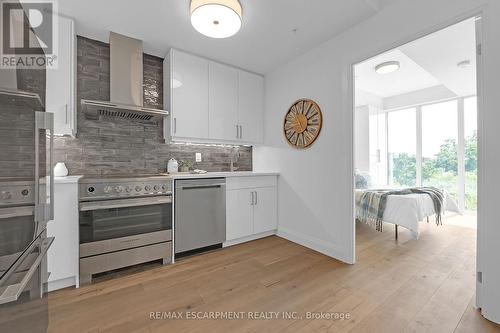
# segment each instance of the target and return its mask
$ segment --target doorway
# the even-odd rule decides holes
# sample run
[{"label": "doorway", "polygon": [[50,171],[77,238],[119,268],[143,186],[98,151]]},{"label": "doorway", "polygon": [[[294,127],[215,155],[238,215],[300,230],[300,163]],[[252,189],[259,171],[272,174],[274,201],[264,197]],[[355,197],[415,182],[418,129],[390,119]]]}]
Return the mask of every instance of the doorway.
[{"label": "doorway", "polygon": [[[435,208],[432,200],[427,200],[427,207],[417,195],[413,201],[408,198],[415,193],[388,200],[384,208],[382,230],[394,230],[394,237],[386,238],[400,247],[409,242],[429,241],[425,237],[442,237],[438,233],[444,230],[461,230],[453,228],[465,228],[476,235],[477,222],[478,184],[478,84],[477,76],[480,59],[477,48],[481,17],[472,17],[353,65],[355,98],[354,111],[354,149],[356,218],[354,224],[359,227],[366,216],[367,210],[360,213],[360,193],[372,190],[398,190],[410,188],[433,187],[444,193],[442,225],[436,225]],[[365,232],[362,237],[364,241],[371,236]],[[416,219],[411,223],[405,220]]]}]

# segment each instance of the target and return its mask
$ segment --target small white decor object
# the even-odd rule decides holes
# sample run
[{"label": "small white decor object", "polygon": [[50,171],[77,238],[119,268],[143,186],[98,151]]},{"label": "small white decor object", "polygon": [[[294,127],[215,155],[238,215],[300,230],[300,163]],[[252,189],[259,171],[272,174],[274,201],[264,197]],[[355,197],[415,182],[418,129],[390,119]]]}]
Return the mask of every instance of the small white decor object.
[{"label": "small white decor object", "polygon": [[167,172],[170,173],[178,173],[178,169],[179,165],[177,160],[173,158],[169,160],[167,166]]},{"label": "small white decor object", "polygon": [[68,170],[64,162],[57,162],[54,168],[54,176],[57,177],[64,177],[68,175]]}]

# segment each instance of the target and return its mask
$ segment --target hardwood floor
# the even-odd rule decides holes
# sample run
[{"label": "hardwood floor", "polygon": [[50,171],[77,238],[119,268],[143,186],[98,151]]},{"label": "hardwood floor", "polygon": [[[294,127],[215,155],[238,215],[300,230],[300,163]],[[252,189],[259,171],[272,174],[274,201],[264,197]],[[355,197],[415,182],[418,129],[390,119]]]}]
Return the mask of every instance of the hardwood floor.
[{"label": "hardwood floor", "polygon": [[[357,265],[347,265],[278,237],[271,237],[182,260],[175,264],[125,276],[77,289],[68,289],[49,294],[50,332],[331,332],[500,332],[500,327],[484,319],[473,307],[475,272],[475,230],[449,225],[438,227],[432,223],[422,223],[422,234],[418,241],[410,240],[409,233],[401,228],[399,242],[394,240],[394,229],[387,224],[383,233],[379,233],[362,224],[357,226]],[[245,319],[235,320],[186,320],[186,314],[195,312],[199,315],[210,315],[210,310],[214,316],[217,311],[231,311],[235,316],[241,312]],[[350,319],[305,319],[306,312],[342,313],[350,315]],[[151,312],[180,312],[185,319],[150,319]],[[248,311],[259,317],[266,311],[279,313],[277,319],[248,319]],[[286,319],[281,316],[287,311],[291,315],[302,316],[302,319]]]}]

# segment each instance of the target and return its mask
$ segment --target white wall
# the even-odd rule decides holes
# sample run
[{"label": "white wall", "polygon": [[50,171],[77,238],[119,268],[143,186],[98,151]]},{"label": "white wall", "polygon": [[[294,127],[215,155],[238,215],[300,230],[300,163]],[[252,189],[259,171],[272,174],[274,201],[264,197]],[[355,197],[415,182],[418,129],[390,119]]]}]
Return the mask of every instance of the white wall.
[{"label": "white wall", "polygon": [[[500,0],[400,0],[380,13],[339,36],[321,45],[266,76],[266,146],[255,148],[255,170],[265,169],[279,170],[281,174],[279,185],[279,234],[283,236],[346,262],[354,262],[353,196],[352,191],[353,148],[352,97],[350,93],[350,65],[411,40],[418,34],[428,33],[452,23],[484,5],[484,70],[483,91],[484,111],[480,118],[480,160],[479,237],[483,238],[479,266],[483,273],[483,285],[478,291],[485,316],[500,322],[500,266],[497,261],[500,250],[500,225],[496,205],[500,180],[497,173],[500,168],[500,156],[497,145],[500,140],[500,114],[497,110],[497,97],[500,84]],[[324,124],[320,139],[309,149],[300,151],[290,148],[284,141],[281,127],[284,114],[292,102],[301,97],[312,98],[318,102],[324,114]]]},{"label": "white wall", "polygon": [[355,144],[355,166],[358,170],[368,172],[370,171],[370,161],[369,150],[370,146],[369,137],[369,120],[370,108],[367,104],[366,106],[360,106],[356,107],[355,112],[355,130],[354,128],[355,138],[354,142]]}]

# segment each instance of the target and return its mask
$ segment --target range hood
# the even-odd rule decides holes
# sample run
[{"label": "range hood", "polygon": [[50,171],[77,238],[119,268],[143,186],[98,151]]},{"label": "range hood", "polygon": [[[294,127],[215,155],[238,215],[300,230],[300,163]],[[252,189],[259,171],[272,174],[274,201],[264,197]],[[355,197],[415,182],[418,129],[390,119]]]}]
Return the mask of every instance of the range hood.
[{"label": "range hood", "polygon": [[143,50],[142,41],[112,32],[110,32],[110,101],[102,101],[81,99],[82,110],[85,114],[89,114],[95,116],[104,116],[143,120],[158,120],[162,119],[170,113],[164,110],[148,108],[143,106]]}]

